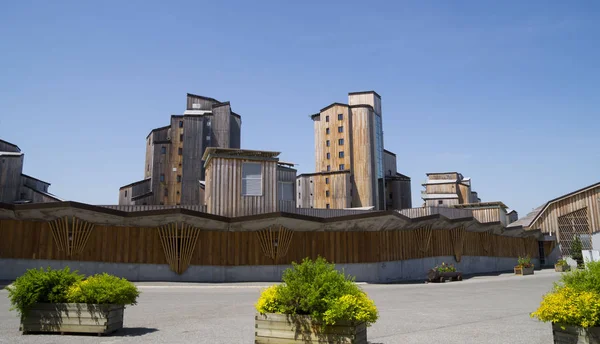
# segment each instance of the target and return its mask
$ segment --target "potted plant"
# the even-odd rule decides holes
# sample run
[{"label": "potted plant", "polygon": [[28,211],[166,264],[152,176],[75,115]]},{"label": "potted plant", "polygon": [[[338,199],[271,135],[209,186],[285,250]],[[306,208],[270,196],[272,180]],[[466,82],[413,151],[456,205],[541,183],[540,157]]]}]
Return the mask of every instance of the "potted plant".
[{"label": "potted plant", "polygon": [[586,270],[578,270],[562,275],[560,283],[556,284],[553,291],[544,296],[539,308],[530,315],[544,322],[551,322],[553,331],[554,343],[600,344],[600,262],[590,262]]},{"label": "potted plant", "polygon": [[106,274],[93,275],[87,278],[75,272],[71,272],[68,267],[61,270],[45,269],[31,269],[17,279],[11,286],[7,287],[12,308],[20,314],[21,320],[20,330],[25,334],[31,332],[53,332],[96,333],[100,335],[113,332],[123,327],[123,314],[125,305],[134,305],[139,295],[137,288],[127,280]]},{"label": "potted plant", "polygon": [[367,343],[367,328],[378,319],[378,312],[374,302],[354,283],[354,279],[336,270],[333,264],[329,264],[322,257],[314,261],[307,258],[300,264],[293,263],[293,267],[284,271],[282,284],[269,287],[262,292],[255,306],[258,313],[255,316],[255,343]]},{"label": "potted plant", "polygon": [[570,266],[568,265],[567,261],[563,259],[559,259],[555,264],[555,271],[558,272],[565,272],[570,270]]},{"label": "potted plant", "polygon": [[455,267],[451,264],[447,264],[446,265],[444,261],[442,264],[434,267],[428,273],[428,282],[443,282],[446,280],[462,281],[462,272],[457,272]]},{"label": "potted plant", "polygon": [[525,256],[527,257],[519,257],[518,260],[518,265],[514,267],[514,273],[517,275],[530,275],[534,274],[534,266],[531,262],[531,260],[529,256]]}]

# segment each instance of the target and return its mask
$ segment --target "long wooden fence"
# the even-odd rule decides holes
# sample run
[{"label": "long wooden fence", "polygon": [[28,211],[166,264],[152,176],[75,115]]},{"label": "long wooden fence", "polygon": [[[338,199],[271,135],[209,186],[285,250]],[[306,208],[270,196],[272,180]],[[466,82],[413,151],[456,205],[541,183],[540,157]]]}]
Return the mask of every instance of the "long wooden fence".
[{"label": "long wooden fence", "polygon": [[[538,241],[534,238],[521,238],[496,235],[489,232],[470,232],[461,227],[442,229],[433,229],[426,227],[410,230],[374,231],[331,231],[309,232],[297,231],[279,226],[273,226],[260,231],[211,231],[175,224],[171,227],[153,228],[109,226],[96,225],[82,236],[77,232],[91,228],[88,223],[74,218],[63,220],[63,227],[45,222],[10,220],[0,220],[0,258],[71,260],[123,263],[167,264],[180,274],[190,265],[211,265],[222,266],[287,264],[300,261],[306,257],[314,258],[321,256],[335,263],[369,263],[413,259],[440,256],[454,256],[456,261],[460,261],[462,256],[516,257],[528,255],[533,258],[539,257]],[[61,235],[52,232],[58,229],[63,231]],[[175,230],[167,230],[163,228],[182,228]]]}]

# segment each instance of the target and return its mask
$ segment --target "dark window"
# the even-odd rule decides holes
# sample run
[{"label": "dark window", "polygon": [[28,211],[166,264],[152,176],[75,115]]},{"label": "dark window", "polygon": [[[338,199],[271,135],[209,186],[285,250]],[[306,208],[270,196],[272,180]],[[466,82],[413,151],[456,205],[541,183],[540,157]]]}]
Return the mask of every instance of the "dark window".
[{"label": "dark window", "polygon": [[344,145],[344,139],[339,139],[338,142],[339,145]]},{"label": "dark window", "polygon": [[393,195],[391,192],[389,195],[390,200],[391,199],[393,199]]},{"label": "dark window", "polygon": [[164,205],[164,202],[160,202],[160,205]]},{"label": "dark window", "polygon": [[144,201],[143,205],[147,205],[146,201],[145,203]]},{"label": "dark window", "polygon": [[328,184],[329,184],[329,178],[326,177],[325,179],[325,183]]},{"label": "dark window", "polygon": [[166,187],[164,190],[164,196],[168,196],[168,190]]},{"label": "dark window", "polygon": [[166,154],[166,148],[167,147],[163,146],[161,148],[161,154]]},{"label": "dark window", "polygon": [[441,205],[443,204],[443,200],[438,200],[438,204]]},{"label": "dark window", "polygon": [[183,176],[179,175],[177,177],[177,182],[180,183],[182,179],[182,177]]},{"label": "dark window", "polygon": [[328,152],[326,156],[327,156],[327,159],[330,159],[330,153]]},{"label": "dark window", "polygon": [[148,163],[147,167],[147,171],[151,170],[150,169],[150,165]]},{"label": "dark window", "polygon": [[326,146],[329,147],[330,145],[330,141],[328,140],[326,140]]},{"label": "dark window", "polygon": [[338,120],[343,120],[343,114],[338,114]]},{"label": "dark window", "polygon": [[344,166],[345,168],[344,164],[340,164],[339,166],[339,170],[341,171],[345,169]]},{"label": "dark window", "polygon": [[329,117],[327,114],[326,118],[326,122],[329,122]]},{"label": "dark window", "polygon": [[[128,192],[129,191],[125,190],[124,196],[127,197],[128,193]],[[21,197],[23,200],[24,196],[23,198],[24,194],[21,194]]]},{"label": "dark window", "polygon": [[330,204],[326,204],[326,209],[330,209]]},{"label": "dark window", "polygon": [[328,128],[326,128],[326,134],[328,135],[330,133],[330,129]]},{"label": "dark window", "polygon": [[183,142],[184,138],[183,134],[180,134],[180,141]]},{"label": "dark window", "polygon": [[176,193],[177,193],[178,196],[180,193],[179,189]]},{"label": "dark window", "polygon": [[[25,193],[21,193],[20,195],[20,199],[23,200],[26,198]],[[127,197],[127,191],[125,191],[125,197]]]},{"label": "dark window", "polygon": [[183,128],[183,123],[184,125],[183,121],[179,121],[179,128]]},{"label": "dark window", "polygon": [[326,197],[329,197],[330,193],[329,194],[329,190],[326,190]]},{"label": "dark window", "polygon": [[183,152],[181,147],[179,147],[178,150],[178,155],[182,155],[182,151]]},{"label": "dark window", "polygon": [[330,171],[331,169],[330,165],[327,165],[327,171]]},{"label": "dark window", "polygon": [[339,158],[344,158],[344,153],[345,152],[341,151],[339,153]]},{"label": "dark window", "polygon": [[151,142],[149,139],[148,142],[149,147]]},{"label": "dark window", "polygon": [[301,193],[298,193],[298,197],[300,198],[301,197]]},{"label": "dark window", "polygon": [[343,126],[339,126],[338,129],[338,133],[343,133]]},{"label": "dark window", "polygon": [[164,182],[165,180],[165,175],[164,174],[160,174],[160,179],[159,177],[160,182]]}]

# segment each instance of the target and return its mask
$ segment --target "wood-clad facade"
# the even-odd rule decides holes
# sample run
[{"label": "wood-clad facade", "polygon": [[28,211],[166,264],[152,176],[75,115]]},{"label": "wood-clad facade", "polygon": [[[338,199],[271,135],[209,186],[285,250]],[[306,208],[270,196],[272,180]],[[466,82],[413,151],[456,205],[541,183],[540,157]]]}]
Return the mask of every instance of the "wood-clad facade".
[{"label": "wood-clad facade", "polygon": [[220,102],[212,98],[188,94],[186,112],[182,115],[171,115],[169,126],[153,129],[146,139],[146,146],[144,179],[150,179],[150,190],[140,194],[124,185],[119,191],[119,204],[154,204],[158,205],[203,204],[199,190],[199,182],[205,180],[205,172],[202,157],[206,147],[239,148],[241,140],[241,117],[232,111],[230,102]]},{"label": "wood-clad facade", "polygon": [[441,173],[427,173],[427,181],[422,184],[426,189],[422,192],[422,198],[424,202],[424,206],[442,206],[446,207],[472,203],[477,203],[481,201],[477,196],[477,193],[472,190],[471,179],[463,177],[462,173],[454,172],[443,172]]},{"label": "wood-clad facade", "polygon": [[352,203],[350,173],[349,169],[344,171],[324,172],[298,175],[297,179],[298,194],[297,197],[297,206],[300,208],[339,209],[350,208]]},{"label": "wood-clad facade", "polygon": [[456,208],[467,209],[471,211],[474,218],[480,222],[485,223],[500,222],[503,226],[507,226],[510,222],[507,212],[507,207],[504,203],[500,202],[485,202],[481,203],[470,203],[457,205],[453,206]]}]

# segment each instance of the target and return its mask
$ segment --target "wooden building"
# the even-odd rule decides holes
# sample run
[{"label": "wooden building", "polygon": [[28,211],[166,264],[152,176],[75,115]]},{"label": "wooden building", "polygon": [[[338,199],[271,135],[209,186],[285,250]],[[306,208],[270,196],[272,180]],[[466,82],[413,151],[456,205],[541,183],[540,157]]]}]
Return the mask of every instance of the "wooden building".
[{"label": "wooden building", "polygon": [[508,207],[502,202],[489,202],[471,203],[452,205],[453,208],[467,209],[471,210],[473,217],[479,221],[483,223],[487,223],[498,222],[507,227],[510,221],[507,211]]},{"label": "wooden building", "polygon": [[[380,210],[395,206],[399,208],[407,205],[406,198],[410,199],[410,182],[406,183],[406,176],[399,175],[395,172],[387,178],[385,174],[381,98],[375,91],[348,93],[348,104],[334,103],[320,110],[320,112],[311,116],[314,124],[315,148],[315,174],[302,174],[298,180],[300,184],[313,183],[314,193],[305,188],[297,198],[299,207],[328,207],[338,209],[352,207],[373,207]],[[325,182],[334,179],[338,182],[335,191],[330,188],[335,184],[326,184]],[[348,189],[345,173],[337,174],[332,172],[349,172],[350,185]],[[349,194],[340,194],[341,190],[346,190]],[[394,192],[386,192],[387,186]],[[393,156],[395,170],[395,155],[389,151]],[[392,200],[388,201],[388,195],[392,195]],[[335,193],[335,202],[331,199]]]},{"label": "wooden building", "polygon": [[384,159],[385,187],[386,192],[385,199],[386,204],[384,209],[396,209],[396,210],[412,208],[411,182],[411,178],[398,172],[397,167],[396,154],[387,150],[384,150]]},{"label": "wooden building", "polygon": [[280,163],[278,158],[279,152],[215,148],[211,147],[206,149],[203,159],[206,171],[205,190],[205,201],[208,213],[221,216],[232,217],[244,216],[295,209],[295,187],[296,171],[287,164]]},{"label": "wooden building", "polygon": [[33,203],[56,202],[61,200],[54,195],[48,192],[50,183],[38,179],[30,176],[23,173],[24,154],[18,146],[6,141],[0,140],[0,202],[9,203]]},{"label": "wooden building", "polygon": [[144,170],[144,179],[121,187],[119,191],[119,204],[128,205],[161,204],[165,205],[190,204],[204,204],[199,189],[199,182],[205,180],[205,171],[202,157],[207,147],[233,148],[240,148],[241,138],[241,117],[231,110],[230,102],[220,102],[215,99],[187,93],[187,106],[183,115],[171,115],[170,124],[164,127],[153,129],[146,139],[146,154]]},{"label": "wooden building", "polygon": [[560,245],[561,251],[564,256],[570,256],[570,248],[575,237],[579,237],[582,242],[584,250],[592,249],[592,236],[600,232],[600,183],[596,183],[551,200],[538,207],[524,217],[510,224],[507,228],[522,228],[528,230],[539,230],[543,233],[555,238]]},{"label": "wooden building", "polygon": [[421,195],[424,202],[424,206],[453,206],[461,204],[478,203],[481,201],[476,192],[472,191],[471,179],[463,177],[462,173],[454,172],[443,172],[439,173],[427,173],[427,181],[422,184],[425,188]]},{"label": "wooden building", "polygon": [[[350,175],[350,170],[342,171],[318,172],[317,173],[301,174],[296,178],[298,191],[297,196],[297,203],[300,208],[338,209],[350,208],[352,203]],[[322,196],[314,196],[319,194]]]}]

